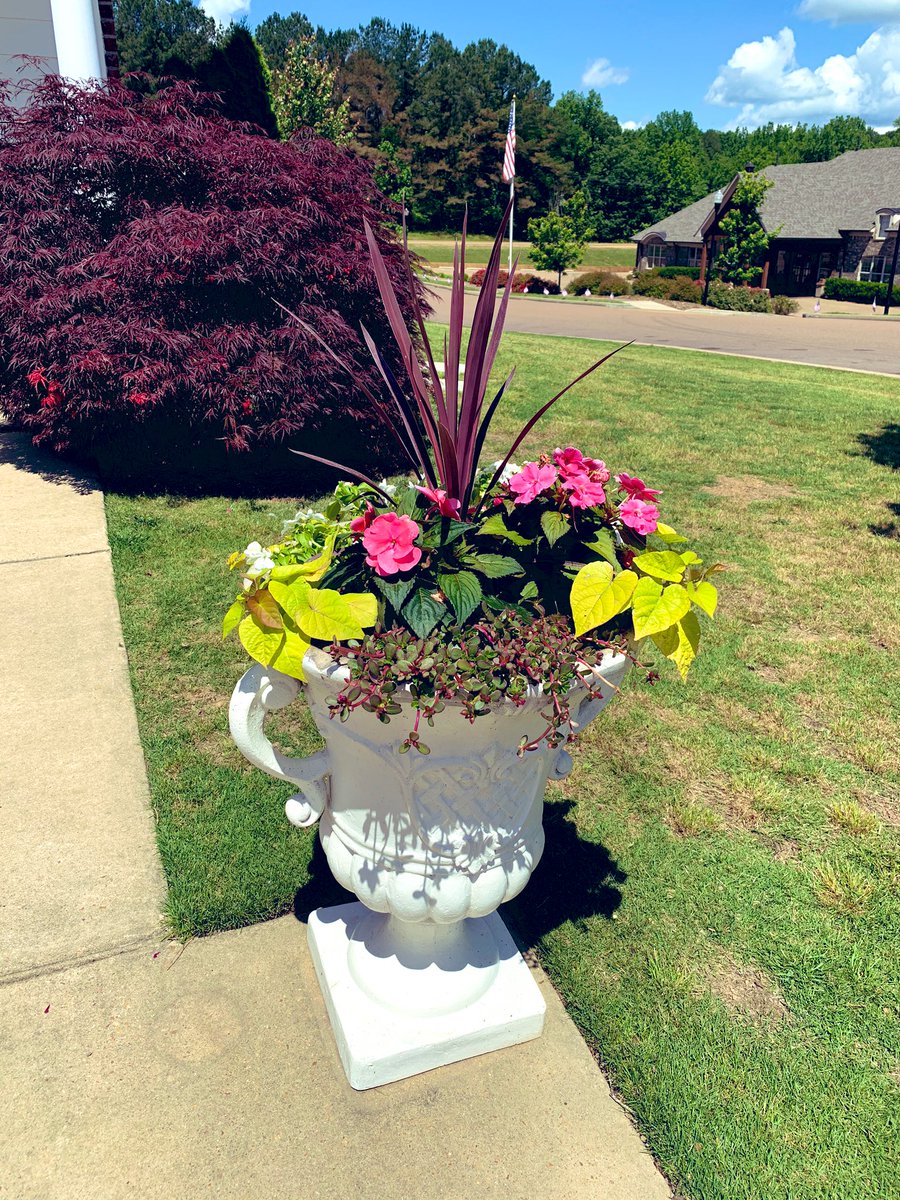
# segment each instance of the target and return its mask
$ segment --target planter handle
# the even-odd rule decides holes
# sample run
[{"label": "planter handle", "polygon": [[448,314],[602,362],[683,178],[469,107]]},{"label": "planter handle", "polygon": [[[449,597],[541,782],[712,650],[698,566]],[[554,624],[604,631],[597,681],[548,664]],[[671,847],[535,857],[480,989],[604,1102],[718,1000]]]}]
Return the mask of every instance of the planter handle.
[{"label": "planter handle", "polygon": [[235,686],[229,706],[229,722],[231,735],[243,755],[254,765],[272,777],[299,784],[301,794],[290,797],[285,804],[285,814],[291,823],[299,827],[310,827],[322,816],[330,796],[330,764],[328,751],[323,749],[305,758],[294,758],[282,754],[265,736],[264,725],[267,713],[284,707],[296,698],[300,686],[298,681],[275,670],[256,664],[245,673]]}]

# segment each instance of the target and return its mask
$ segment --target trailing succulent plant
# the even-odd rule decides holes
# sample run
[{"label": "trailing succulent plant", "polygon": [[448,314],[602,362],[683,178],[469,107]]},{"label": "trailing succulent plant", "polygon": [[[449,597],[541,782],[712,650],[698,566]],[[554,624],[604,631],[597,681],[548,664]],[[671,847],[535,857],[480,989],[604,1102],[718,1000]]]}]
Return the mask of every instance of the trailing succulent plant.
[{"label": "trailing succulent plant", "polygon": [[[509,279],[495,312],[503,227],[495,239],[474,314],[461,383],[466,228],[456,255],[442,382],[414,299],[416,342],[409,332],[373,232],[366,226],[373,271],[407,378],[409,397],[365,327],[361,331],[387,388],[393,409],[356,377],[375,410],[389,423],[412,467],[408,478],[393,486],[307,453],[361,481],[340,484],[321,511],[303,510],[284,526],[282,542],[265,548],[255,542],[229,562],[244,575],[244,586],[225,618],[224,633],[236,627],[244,647],[258,662],[303,679],[303,656],[313,643],[324,644],[348,667],[349,680],[332,707],[343,720],[359,707],[386,722],[403,711],[401,698],[415,710],[414,727],[400,747],[427,753],[419,722],[431,723],[450,698],[470,721],[504,698],[520,705],[529,689],[540,687],[547,700],[545,739],[556,745],[572,731],[569,696],[576,686],[592,691],[601,685],[595,669],[606,650],[632,654],[635,643],[648,636],[685,676],[701,637],[697,611],[713,616],[718,598],[712,579],[722,565],[705,566],[679,533],[659,520],[658,491],[573,447],[558,448],[520,466],[511,459],[534,425],[569,389],[612,357],[608,353],[538,409],[518,433],[504,457],[486,468],[479,464],[488,428],[513,375],[485,403],[510,293]],[[298,323],[343,368],[333,350],[297,316]]]}]

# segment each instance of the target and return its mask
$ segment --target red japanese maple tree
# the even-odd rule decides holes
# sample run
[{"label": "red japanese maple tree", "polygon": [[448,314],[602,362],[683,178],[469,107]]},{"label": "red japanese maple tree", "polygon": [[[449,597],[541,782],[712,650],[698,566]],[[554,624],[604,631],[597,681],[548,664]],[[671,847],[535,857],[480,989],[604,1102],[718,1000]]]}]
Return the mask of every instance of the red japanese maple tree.
[{"label": "red japanese maple tree", "polygon": [[[92,451],[137,424],[178,439],[187,431],[240,450],[281,440],[302,448],[311,432],[339,416],[363,429],[375,461],[388,440],[363,391],[379,390],[381,380],[358,332],[362,318],[386,342],[389,329],[370,263],[363,220],[373,226],[407,316],[412,285],[400,259],[393,206],[374,186],[369,165],[327,141],[304,135],[285,145],[219,115],[215,100],[181,81],[145,97],[115,81],[84,89],[50,76],[35,86],[24,109],[0,92],[0,408],[56,450]],[[351,369],[342,369],[305,326],[312,327]]]}]

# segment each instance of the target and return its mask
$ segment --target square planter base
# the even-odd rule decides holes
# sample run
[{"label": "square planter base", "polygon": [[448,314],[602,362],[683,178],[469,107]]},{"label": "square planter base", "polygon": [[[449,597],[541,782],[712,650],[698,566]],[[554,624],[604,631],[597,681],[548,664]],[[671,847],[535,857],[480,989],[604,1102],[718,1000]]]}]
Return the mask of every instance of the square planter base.
[{"label": "square planter base", "polygon": [[[355,980],[349,956],[355,928],[372,916],[360,903],[352,903],[314,911],[309,917],[308,938],[314,965],[347,1077],[353,1089],[362,1090],[396,1081],[437,1067],[536,1038],[542,1033],[546,1005],[541,992],[498,913],[471,922],[475,934],[495,943],[500,952],[491,984],[476,1000],[454,1011],[432,1015],[397,1012],[372,999]],[[386,971],[396,970],[398,996],[404,996],[404,967],[394,958],[380,958],[372,965],[383,982]],[[357,979],[361,959],[355,956]]]}]

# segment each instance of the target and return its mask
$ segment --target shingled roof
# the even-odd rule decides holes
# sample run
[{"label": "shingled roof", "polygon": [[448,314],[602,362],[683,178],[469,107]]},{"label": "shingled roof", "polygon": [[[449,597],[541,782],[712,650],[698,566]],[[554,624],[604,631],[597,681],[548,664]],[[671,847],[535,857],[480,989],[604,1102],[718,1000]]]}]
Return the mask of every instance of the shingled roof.
[{"label": "shingled roof", "polygon": [[[759,212],[766,231],[777,231],[780,238],[819,240],[839,240],[842,231],[863,231],[872,228],[877,209],[900,206],[900,146],[847,152],[828,162],[776,165],[762,168],[759,173],[774,182]],[[700,227],[713,209],[713,193],[634,235],[632,240],[641,241],[654,234],[667,242],[701,244]]]}]

